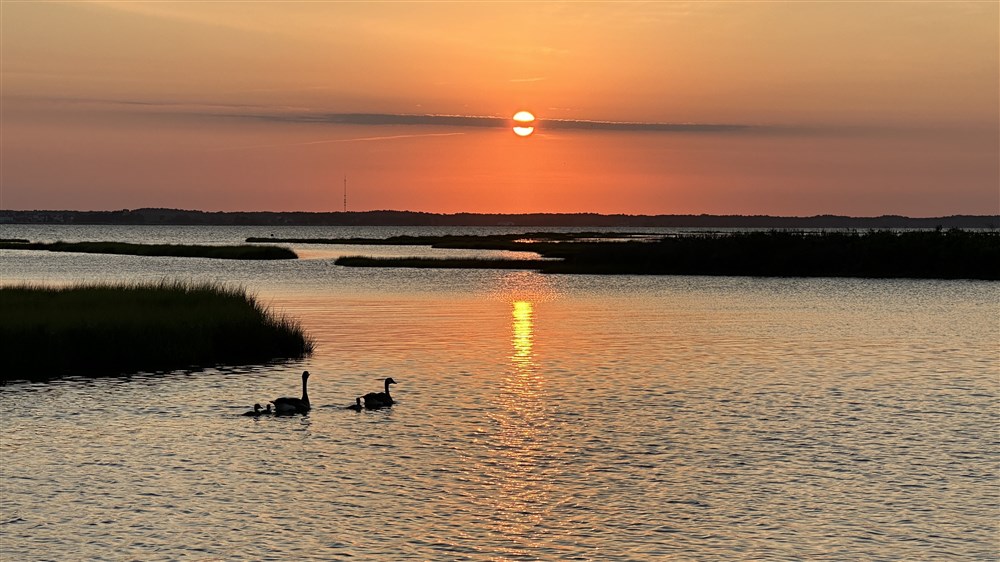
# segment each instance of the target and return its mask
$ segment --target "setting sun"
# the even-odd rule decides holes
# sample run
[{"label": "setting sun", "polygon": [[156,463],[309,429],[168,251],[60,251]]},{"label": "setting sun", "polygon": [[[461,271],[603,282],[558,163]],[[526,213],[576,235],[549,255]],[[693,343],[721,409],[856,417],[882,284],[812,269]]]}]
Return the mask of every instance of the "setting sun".
[{"label": "setting sun", "polygon": [[513,119],[514,123],[513,132],[517,135],[523,137],[529,136],[533,133],[534,129],[535,116],[530,112],[521,110],[514,114]]}]

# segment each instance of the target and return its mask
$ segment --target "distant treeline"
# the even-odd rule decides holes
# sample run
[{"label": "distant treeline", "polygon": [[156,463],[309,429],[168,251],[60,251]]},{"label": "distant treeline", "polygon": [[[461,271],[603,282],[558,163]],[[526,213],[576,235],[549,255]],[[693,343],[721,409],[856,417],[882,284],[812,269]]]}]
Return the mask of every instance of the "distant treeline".
[{"label": "distant treeline", "polygon": [[876,217],[856,217],[829,215],[805,217],[722,215],[640,215],[580,213],[566,214],[535,213],[531,214],[481,214],[471,213],[441,214],[406,211],[320,212],[212,212],[151,208],[130,210],[106,211],[62,211],[46,210],[30,211],[0,210],[0,224],[115,224],[138,225],[253,225],[276,226],[289,225],[312,226],[463,226],[562,227],[662,227],[691,228],[776,228],[787,229],[820,228],[895,229],[918,228],[937,228],[989,229],[1000,227],[1000,215],[959,215],[925,218],[888,215]]},{"label": "distant treeline", "polygon": [[484,249],[533,251],[550,260],[531,260],[526,262],[495,260],[341,257],[335,262],[339,265],[369,267],[482,267],[533,268],[545,273],[756,276],[783,277],[850,277],[969,279],[1000,280],[1000,232],[973,232],[954,229],[896,232],[891,231],[806,233],[767,231],[666,237],[659,241],[605,241],[589,238],[595,234],[559,234],[551,237],[545,233],[493,236],[447,236],[400,241],[404,243],[424,242],[438,248]]}]

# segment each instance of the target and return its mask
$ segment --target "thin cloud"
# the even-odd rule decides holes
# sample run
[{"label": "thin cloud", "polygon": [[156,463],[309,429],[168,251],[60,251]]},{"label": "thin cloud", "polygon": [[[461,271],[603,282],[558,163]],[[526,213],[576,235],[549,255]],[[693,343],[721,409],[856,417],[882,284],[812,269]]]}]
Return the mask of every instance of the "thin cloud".
[{"label": "thin cloud", "polygon": [[[487,116],[421,114],[359,113],[311,113],[309,114],[284,114],[256,115],[255,118],[286,122],[358,125],[408,125],[495,128],[510,128],[512,119],[505,117]],[[627,122],[565,119],[538,119],[534,125],[540,129],[577,130],[674,132],[729,132],[761,130],[762,126],[738,124],[638,122]]]},{"label": "thin cloud", "polygon": [[742,131],[761,128],[756,126],[736,124],[692,123],[633,122],[627,122],[552,119],[550,120],[540,120],[539,126],[550,129],[602,130],[607,131],[648,131],[671,132],[729,132]]},{"label": "thin cloud", "polygon": [[414,125],[437,126],[478,127],[493,128],[508,127],[510,120],[504,117],[427,114],[395,114],[373,113],[285,113],[283,114],[257,115],[251,117],[268,120],[303,123],[315,123],[357,125]]},{"label": "thin cloud", "polygon": [[434,133],[384,136],[362,137],[346,139],[331,139],[293,143],[287,143],[267,144],[243,146],[219,148],[214,150],[223,151],[248,150],[267,148],[314,145],[335,143],[364,142],[404,139],[411,138],[434,137],[443,137],[461,135],[467,134],[460,132],[453,133]]},{"label": "thin cloud", "polygon": [[[295,107],[269,107],[247,104],[222,104],[207,102],[179,102],[156,100],[65,98],[37,96],[27,96],[22,99],[53,103],[63,103],[137,109],[141,108],[143,113],[192,117],[255,120],[289,123],[308,123],[334,125],[386,126],[420,126],[505,129],[512,126],[511,117],[470,115],[440,114],[356,113],[323,113]],[[719,123],[679,123],[593,120],[577,119],[540,119],[533,124],[539,130],[569,130],[688,133],[707,132],[805,132],[801,127],[779,127],[753,124]],[[395,137],[371,137],[378,140]]]}]

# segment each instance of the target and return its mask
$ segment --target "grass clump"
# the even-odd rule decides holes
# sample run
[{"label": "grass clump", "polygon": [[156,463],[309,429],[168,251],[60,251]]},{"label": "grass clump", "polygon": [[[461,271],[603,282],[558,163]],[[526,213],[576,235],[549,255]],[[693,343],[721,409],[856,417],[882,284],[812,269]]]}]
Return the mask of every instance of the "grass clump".
[{"label": "grass clump", "polygon": [[0,380],[41,380],[65,375],[102,376],[229,364],[249,364],[310,355],[314,344],[294,320],[273,313],[244,289],[221,285],[164,281],[157,283],[89,284],[58,288],[24,285],[0,287]]},{"label": "grass clump", "polygon": [[116,242],[76,242],[32,243],[0,241],[0,249],[27,250],[42,250],[58,252],[92,253],[146,256],[192,257],[221,259],[259,260],[294,259],[298,257],[291,249],[276,246],[244,245],[213,246],[203,245],[151,244],[139,244]]}]

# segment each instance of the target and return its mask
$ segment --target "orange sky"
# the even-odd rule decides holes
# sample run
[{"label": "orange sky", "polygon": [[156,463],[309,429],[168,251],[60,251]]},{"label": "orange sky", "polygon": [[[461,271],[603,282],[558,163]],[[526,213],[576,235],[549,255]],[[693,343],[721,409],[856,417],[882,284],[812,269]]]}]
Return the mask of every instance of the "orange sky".
[{"label": "orange sky", "polygon": [[[212,210],[341,210],[343,175],[349,176],[351,210],[392,209],[443,212],[535,212],[913,215],[1000,213],[1000,6],[997,2],[469,3],[251,3],[5,2],[0,3],[0,117],[0,207],[11,209],[103,209],[166,207]],[[502,127],[398,124],[397,113],[509,117],[520,108],[533,111],[541,120],[535,135],[521,139]],[[552,120],[746,126],[738,131],[667,131],[559,129],[544,126]],[[337,124],[337,114],[379,113],[379,125]]]}]

